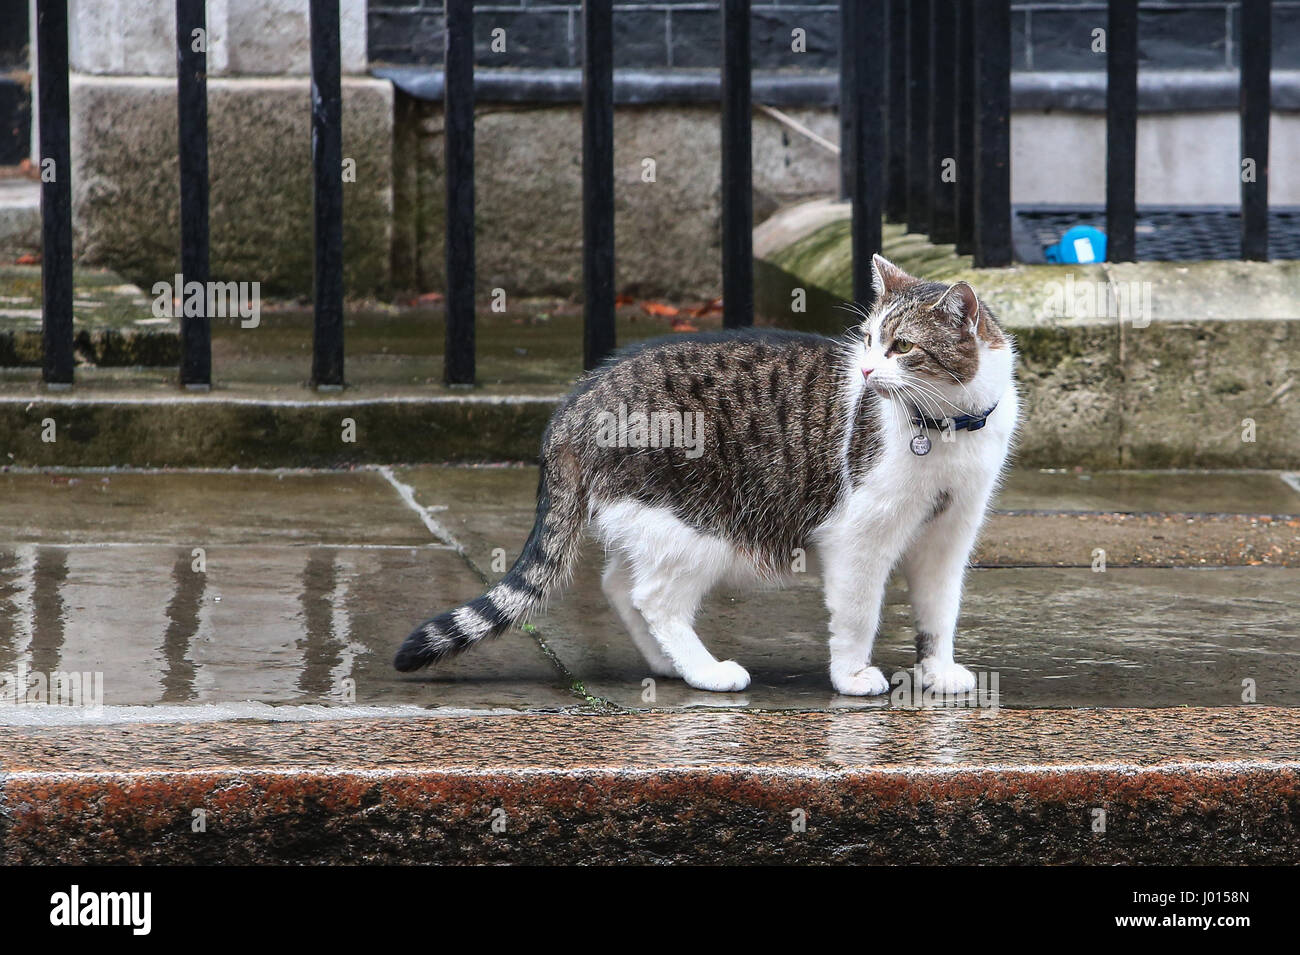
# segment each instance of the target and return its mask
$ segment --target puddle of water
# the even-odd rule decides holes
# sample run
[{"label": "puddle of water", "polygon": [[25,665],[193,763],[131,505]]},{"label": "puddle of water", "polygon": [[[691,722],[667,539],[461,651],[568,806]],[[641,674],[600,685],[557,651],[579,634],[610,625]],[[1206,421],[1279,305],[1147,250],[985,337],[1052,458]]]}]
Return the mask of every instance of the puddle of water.
[{"label": "puddle of water", "polygon": [[[214,547],[207,552],[204,569],[197,570],[189,547],[73,548],[30,544],[0,550],[0,697],[30,700],[57,701],[59,685],[73,693],[61,674],[80,674],[76,704],[111,706],[232,703],[437,706],[468,710],[559,708],[575,702],[533,640],[515,633],[420,679],[404,678],[391,669],[392,654],[410,627],[434,610],[476,596],[481,584],[454,552],[421,548],[358,549],[342,547]],[[102,699],[93,700],[95,680],[103,689]]]},{"label": "puddle of water", "polygon": [[1300,492],[1275,472],[1065,471],[1013,470],[994,505],[1002,510],[1119,511],[1139,513],[1205,513],[1300,514]]}]

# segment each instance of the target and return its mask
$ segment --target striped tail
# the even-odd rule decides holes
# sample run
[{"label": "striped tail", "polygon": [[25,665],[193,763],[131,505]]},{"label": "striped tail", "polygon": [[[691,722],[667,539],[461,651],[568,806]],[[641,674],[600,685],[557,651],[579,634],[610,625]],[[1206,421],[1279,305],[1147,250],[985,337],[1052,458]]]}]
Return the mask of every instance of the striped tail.
[{"label": "striped tail", "polygon": [[422,623],[406,639],[396,654],[394,665],[398,671],[410,672],[463,652],[486,637],[499,635],[511,626],[525,621],[531,614],[543,606],[550,595],[566,583],[577,557],[586,515],[580,488],[576,480],[557,481],[542,464],[535,524],[518,559],[504,577],[486,593],[461,606]]}]

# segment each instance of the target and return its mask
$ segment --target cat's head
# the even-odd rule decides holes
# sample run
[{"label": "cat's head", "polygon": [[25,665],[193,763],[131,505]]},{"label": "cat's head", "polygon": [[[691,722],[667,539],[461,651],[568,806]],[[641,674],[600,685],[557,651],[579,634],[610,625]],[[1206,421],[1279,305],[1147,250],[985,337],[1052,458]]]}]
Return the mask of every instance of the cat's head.
[{"label": "cat's head", "polygon": [[886,398],[903,400],[937,419],[960,412],[979,412],[998,400],[1009,383],[1014,362],[1013,345],[971,286],[962,280],[951,285],[918,279],[876,254],[872,266],[876,300],[866,320],[855,332],[855,356],[866,387]]}]

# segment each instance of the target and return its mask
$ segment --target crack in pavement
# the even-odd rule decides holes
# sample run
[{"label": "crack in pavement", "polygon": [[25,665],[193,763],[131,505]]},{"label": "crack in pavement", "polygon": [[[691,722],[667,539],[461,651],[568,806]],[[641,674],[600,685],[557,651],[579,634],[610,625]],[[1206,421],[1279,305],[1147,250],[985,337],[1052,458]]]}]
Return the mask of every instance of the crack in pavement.
[{"label": "crack in pavement", "polygon": [[[398,494],[404,503],[419,516],[425,527],[444,544],[453,548],[473,573],[479,578],[486,590],[492,586],[493,582],[478,564],[470,557],[465,547],[447,526],[436,520],[430,512],[434,509],[422,505],[417,501],[414,487],[397,479],[390,466],[381,466],[375,469]],[[545,640],[541,631],[534,625],[526,622],[518,628],[528,635],[565,682],[568,690],[590,707],[600,712],[611,713],[627,712],[624,708],[605,698],[590,694],[582,683],[567,667]]]}]

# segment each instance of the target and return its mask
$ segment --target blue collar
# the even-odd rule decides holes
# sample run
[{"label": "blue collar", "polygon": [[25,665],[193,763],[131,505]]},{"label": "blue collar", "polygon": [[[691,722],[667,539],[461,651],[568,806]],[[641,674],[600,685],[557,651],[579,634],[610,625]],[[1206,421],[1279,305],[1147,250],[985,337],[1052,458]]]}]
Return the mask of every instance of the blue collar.
[{"label": "blue collar", "polygon": [[932,418],[917,410],[913,409],[912,424],[920,428],[936,429],[942,431],[950,428],[955,431],[965,430],[976,431],[985,427],[988,417],[996,410],[997,402],[991,407],[982,413],[974,415],[968,414],[962,414],[941,419]]}]

